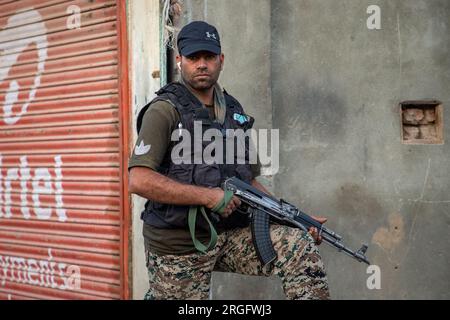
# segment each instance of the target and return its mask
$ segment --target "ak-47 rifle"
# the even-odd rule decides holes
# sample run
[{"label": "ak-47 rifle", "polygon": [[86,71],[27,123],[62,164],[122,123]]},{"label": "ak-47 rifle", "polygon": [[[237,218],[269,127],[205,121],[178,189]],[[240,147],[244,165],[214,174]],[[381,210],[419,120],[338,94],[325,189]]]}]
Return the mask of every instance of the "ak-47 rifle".
[{"label": "ak-47 rifle", "polygon": [[239,212],[248,214],[251,221],[251,229],[253,242],[259,259],[263,265],[269,264],[276,259],[277,255],[273,247],[270,236],[270,228],[269,224],[271,220],[284,225],[300,228],[306,232],[312,227],[316,227],[324,241],[341,252],[345,253],[359,261],[370,265],[370,263],[365,255],[368,246],[364,244],[359,250],[353,251],[347,247],[341,242],[342,237],[331,230],[325,227],[320,223],[291,204],[281,199],[279,200],[234,177],[226,180],[223,184],[223,189],[231,191],[239,198],[242,204],[238,210]]}]

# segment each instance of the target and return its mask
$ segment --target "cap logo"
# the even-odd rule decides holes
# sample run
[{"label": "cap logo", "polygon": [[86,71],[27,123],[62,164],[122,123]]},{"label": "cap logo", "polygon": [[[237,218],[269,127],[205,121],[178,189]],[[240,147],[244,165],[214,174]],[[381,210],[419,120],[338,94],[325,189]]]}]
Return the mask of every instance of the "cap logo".
[{"label": "cap logo", "polygon": [[216,40],[217,40],[215,33],[211,33],[207,32],[206,33],[207,38],[211,39],[212,38]]}]

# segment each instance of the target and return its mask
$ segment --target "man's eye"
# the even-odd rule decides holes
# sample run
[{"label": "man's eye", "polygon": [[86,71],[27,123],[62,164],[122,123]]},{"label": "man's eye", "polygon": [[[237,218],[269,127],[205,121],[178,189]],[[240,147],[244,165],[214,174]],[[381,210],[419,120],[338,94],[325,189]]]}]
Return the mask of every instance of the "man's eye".
[{"label": "man's eye", "polygon": [[200,58],[197,56],[190,56],[186,58],[189,60],[192,61],[196,61]]}]

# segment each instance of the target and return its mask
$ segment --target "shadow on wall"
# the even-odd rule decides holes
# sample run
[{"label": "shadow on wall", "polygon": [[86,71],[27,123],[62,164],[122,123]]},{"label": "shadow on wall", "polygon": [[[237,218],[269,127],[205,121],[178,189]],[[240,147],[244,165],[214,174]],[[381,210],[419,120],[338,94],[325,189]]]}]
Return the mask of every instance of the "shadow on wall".
[{"label": "shadow on wall", "polygon": [[[285,85],[282,80],[279,85],[273,87],[274,107],[274,127],[284,131],[306,134],[313,136],[315,141],[326,143],[336,143],[340,141],[345,132],[344,126],[346,122],[348,107],[345,106],[342,98],[336,93],[337,89],[333,85],[328,79],[323,79],[324,83],[319,86],[311,86],[304,78]],[[279,156],[283,157],[283,153]]]},{"label": "shadow on wall", "polygon": [[301,161],[305,168],[314,167],[319,163],[328,159],[333,146],[342,145],[345,141],[347,133],[348,113],[349,107],[345,105],[344,99],[336,93],[336,87],[328,80],[322,81],[330,83],[317,86],[309,85],[305,79],[286,83],[280,80],[273,90],[274,103],[273,118],[273,128],[280,130],[280,153],[279,157],[280,169],[279,173],[275,178],[276,192],[280,196],[295,201],[295,195],[289,194],[292,189],[288,186],[295,186],[299,180],[298,165]]}]

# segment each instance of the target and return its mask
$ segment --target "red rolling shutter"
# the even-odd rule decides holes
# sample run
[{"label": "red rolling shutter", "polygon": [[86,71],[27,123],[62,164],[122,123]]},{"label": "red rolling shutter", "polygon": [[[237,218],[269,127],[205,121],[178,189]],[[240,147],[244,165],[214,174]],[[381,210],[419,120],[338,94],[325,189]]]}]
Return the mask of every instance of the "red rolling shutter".
[{"label": "red rolling shutter", "polygon": [[122,183],[123,160],[122,125],[122,98],[119,78],[121,53],[118,20],[118,4],[114,1],[55,1],[22,0],[18,1],[0,1],[0,299],[116,299],[124,297],[123,251],[125,247],[122,229],[124,198]]}]

